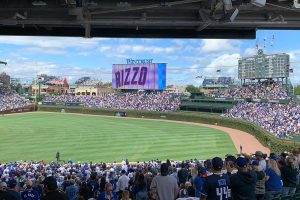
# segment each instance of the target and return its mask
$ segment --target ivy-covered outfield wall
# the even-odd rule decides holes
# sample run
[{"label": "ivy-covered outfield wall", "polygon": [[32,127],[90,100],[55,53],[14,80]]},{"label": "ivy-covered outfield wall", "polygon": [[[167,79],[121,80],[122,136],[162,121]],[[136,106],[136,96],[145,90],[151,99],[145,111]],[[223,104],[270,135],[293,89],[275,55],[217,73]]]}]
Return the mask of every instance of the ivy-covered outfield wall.
[{"label": "ivy-covered outfield wall", "polygon": [[269,147],[271,150],[271,152],[280,153],[285,151],[289,151],[295,148],[300,148],[300,143],[295,143],[291,141],[283,140],[276,138],[266,131],[258,126],[252,123],[242,120],[233,119],[221,117],[217,115],[202,114],[196,113],[167,112],[154,112],[142,111],[124,110],[102,109],[95,109],[80,107],[74,107],[52,106],[40,106],[38,107],[38,111],[53,112],[61,112],[62,109],[64,109],[66,113],[78,113],[98,115],[114,116],[116,112],[126,112],[128,117],[141,118],[162,119],[191,122],[209,124],[222,126],[231,128],[243,131],[249,133],[255,137],[265,146]]}]

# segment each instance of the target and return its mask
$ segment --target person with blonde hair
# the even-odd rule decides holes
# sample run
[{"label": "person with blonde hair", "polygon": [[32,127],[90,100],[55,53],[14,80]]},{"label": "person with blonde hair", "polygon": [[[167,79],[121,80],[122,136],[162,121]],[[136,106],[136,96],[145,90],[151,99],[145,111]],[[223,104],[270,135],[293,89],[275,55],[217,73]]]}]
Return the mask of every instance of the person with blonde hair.
[{"label": "person with blonde hair", "polygon": [[281,175],[283,183],[282,193],[282,197],[291,196],[293,196],[295,193],[297,185],[297,176],[299,175],[299,171],[297,165],[297,159],[295,156],[291,155],[285,159],[285,165],[281,167]]},{"label": "person with blonde hair", "polygon": [[111,183],[106,183],[105,186],[105,191],[104,191],[101,193],[100,194],[97,199],[98,200],[116,200],[118,199],[117,194],[113,192],[113,188]]},{"label": "person with blonde hair", "polygon": [[282,190],[282,188],[281,173],[279,169],[276,161],[272,159],[270,159],[268,163],[268,166],[265,172],[266,174],[266,190],[265,199],[267,200],[276,198],[280,197]]},{"label": "person with blonde hair", "polygon": [[127,190],[125,190],[122,192],[122,196],[121,200],[131,200],[129,191]]}]

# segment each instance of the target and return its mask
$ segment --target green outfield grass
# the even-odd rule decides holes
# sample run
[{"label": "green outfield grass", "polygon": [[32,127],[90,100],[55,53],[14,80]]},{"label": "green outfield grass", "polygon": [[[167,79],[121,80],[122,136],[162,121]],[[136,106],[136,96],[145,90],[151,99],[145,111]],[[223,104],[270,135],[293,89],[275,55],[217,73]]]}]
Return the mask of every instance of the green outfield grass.
[{"label": "green outfield grass", "polygon": [[54,113],[44,113],[38,112],[25,114],[0,116],[0,153],[1,151],[0,161],[33,160],[42,160],[50,161],[55,160],[55,155],[58,150],[61,154],[61,159],[66,161],[70,159],[77,161],[92,161],[96,162],[103,161],[110,162],[115,161],[119,162],[123,159],[127,158],[131,161],[140,161],[156,159],[173,159],[180,160],[193,158],[204,159],[216,156],[223,156],[228,153],[235,154],[236,150],[229,136],[224,132],[214,129],[203,127],[172,122],[151,121],[120,118],[108,118],[96,116],[83,116],[70,114]]}]

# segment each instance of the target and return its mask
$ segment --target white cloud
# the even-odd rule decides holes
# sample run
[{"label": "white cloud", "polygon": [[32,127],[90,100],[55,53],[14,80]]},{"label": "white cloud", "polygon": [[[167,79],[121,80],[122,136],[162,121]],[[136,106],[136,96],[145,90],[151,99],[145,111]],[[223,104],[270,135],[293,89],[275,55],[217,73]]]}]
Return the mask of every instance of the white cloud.
[{"label": "white cloud", "polygon": [[202,39],[201,50],[202,51],[206,53],[222,52],[227,51],[233,51],[238,49],[238,48],[234,46],[237,45],[237,41],[225,39],[204,39],[203,41]]},{"label": "white cloud", "polygon": [[77,55],[82,56],[88,56],[92,54],[89,52],[78,52]]},{"label": "white cloud", "polygon": [[15,45],[25,46],[29,46],[45,48],[68,48],[72,47],[83,48],[92,48],[98,45],[99,41],[108,40],[105,38],[89,38],[91,39],[83,38],[59,37],[39,37],[17,36],[0,36],[0,44]]},{"label": "white cloud", "polygon": [[99,51],[102,52],[106,52],[111,50],[113,48],[109,46],[101,46],[100,48],[99,46]]},{"label": "white cloud", "polygon": [[163,53],[170,53],[174,52],[179,49],[176,47],[160,47],[154,46],[136,45],[117,45],[115,46],[102,46],[98,48],[100,52],[104,53],[105,52],[109,52],[113,51],[113,52],[121,54],[128,53],[137,53],[135,54],[142,53],[158,54]]},{"label": "white cloud", "polygon": [[73,82],[79,78],[83,76],[90,76],[97,79],[101,79],[104,81],[109,81],[111,76],[111,71],[106,70],[101,68],[97,69],[93,68],[94,69],[89,69],[81,67],[76,66],[72,66],[62,65],[57,63],[53,63],[38,61],[34,61],[27,59],[20,58],[22,59],[15,59],[10,61],[7,66],[2,67],[2,70],[14,78],[19,78],[23,81],[29,81],[33,80],[36,75],[40,74],[44,74],[58,76],[62,78],[67,77],[69,82]]},{"label": "white cloud", "polygon": [[174,74],[181,74],[182,70],[180,67],[171,67],[167,68],[167,74],[173,75]]},{"label": "white cloud", "polygon": [[179,46],[181,46],[185,44],[185,40],[181,39],[176,39],[172,40],[172,42]]},{"label": "white cloud", "polygon": [[176,75],[174,74],[181,75],[187,75],[196,76],[197,72],[198,74],[199,69],[199,65],[195,64],[193,64],[193,65],[185,67],[168,67],[167,69],[167,73],[171,75]]},{"label": "white cloud", "polygon": [[104,55],[106,56],[106,57],[111,59],[116,63],[118,62],[123,63],[125,59],[130,58],[131,58],[132,55],[121,54],[117,53],[108,53]]},{"label": "white cloud", "polygon": [[192,65],[189,69],[189,72],[195,76],[196,76],[199,70],[199,67],[201,67],[197,64]]},{"label": "white cloud", "polygon": [[244,52],[243,57],[248,57],[253,56],[257,54],[257,49],[255,48],[246,48]]},{"label": "white cloud", "polygon": [[4,67],[3,71],[4,71],[10,75],[12,77],[22,78],[29,79],[33,78],[35,75],[40,74],[50,74],[54,71],[59,69],[59,66],[55,64],[51,63],[30,61],[20,59],[22,60],[16,60],[9,62],[7,66]]},{"label": "white cloud", "polygon": [[300,69],[299,65],[300,61],[300,49],[296,50],[294,50],[287,53],[290,55],[290,68],[294,69],[293,70],[293,73],[290,74],[290,78],[292,82],[292,83],[297,84],[299,84],[300,82]]},{"label": "white cloud", "polygon": [[287,53],[291,56],[290,57],[291,62],[293,62],[300,61],[300,56],[299,58],[300,54],[300,49],[298,50],[294,50]]},{"label": "white cloud", "polygon": [[63,49],[59,48],[50,48],[34,47],[28,47],[30,48],[26,48],[22,50],[22,51],[26,53],[37,54],[42,54],[59,55],[68,55],[68,52]]},{"label": "white cloud", "polygon": [[207,62],[207,57],[192,56],[178,55],[172,56],[174,55],[169,55],[171,56],[165,56],[165,58],[169,59],[167,60],[178,61],[183,61],[192,62],[190,61],[203,64],[206,60]]},{"label": "white cloud", "polygon": [[[204,76],[216,76],[220,75],[225,76],[237,77],[238,63],[238,58],[240,58],[240,54],[234,53],[236,54],[224,54],[212,60],[210,64],[206,66],[207,67],[203,70]],[[219,74],[216,73],[217,70],[221,70],[221,73]]]},{"label": "white cloud", "polygon": [[143,39],[141,39],[142,42],[147,44],[154,43],[160,41],[160,39],[156,38],[153,39],[147,38]]},{"label": "white cloud", "polygon": [[[177,50],[179,48],[173,47],[162,47],[152,46],[134,45],[121,45],[117,46],[111,47],[115,52],[123,54],[124,53],[145,53],[159,54],[160,53],[171,53]],[[107,51],[108,47],[103,47],[102,51],[103,50]]]}]

